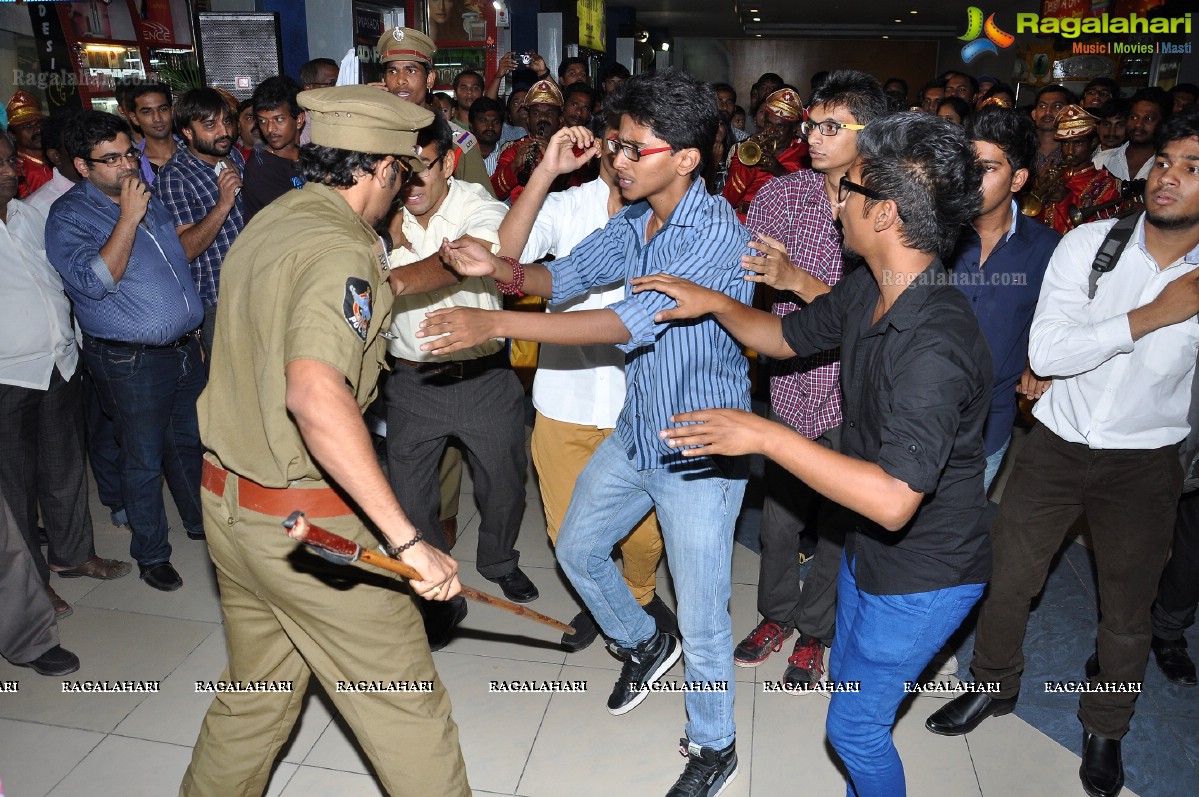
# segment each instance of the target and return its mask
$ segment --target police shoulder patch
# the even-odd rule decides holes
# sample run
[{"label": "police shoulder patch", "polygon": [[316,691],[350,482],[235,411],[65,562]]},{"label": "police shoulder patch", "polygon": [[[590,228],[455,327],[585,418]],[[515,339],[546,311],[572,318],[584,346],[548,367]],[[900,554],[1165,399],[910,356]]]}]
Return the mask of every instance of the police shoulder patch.
[{"label": "police shoulder patch", "polygon": [[343,302],[343,310],[344,316],[351,329],[365,342],[372,313],[372,290],[368,282],[362,279],[354,278],[347,278],[346,283],[346,290]]}]

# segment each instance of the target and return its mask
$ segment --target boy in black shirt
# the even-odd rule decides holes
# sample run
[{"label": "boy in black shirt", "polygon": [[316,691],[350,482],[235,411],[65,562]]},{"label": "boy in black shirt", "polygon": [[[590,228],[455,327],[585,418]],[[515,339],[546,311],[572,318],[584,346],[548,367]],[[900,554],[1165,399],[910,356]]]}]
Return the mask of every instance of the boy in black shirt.
[{"label": "boy in black shirt", "polygon": [[305,115],[298,106],[299,85],[289,77],[281,75],[264,80],[256,89],[251,100],[264,146],[256,148],[246,160],[245,174],[242,187],[245,219],[247,224],[260,209],[292,189],[303,187],[304,181],[299,170],[300,136],[305,124]]}]

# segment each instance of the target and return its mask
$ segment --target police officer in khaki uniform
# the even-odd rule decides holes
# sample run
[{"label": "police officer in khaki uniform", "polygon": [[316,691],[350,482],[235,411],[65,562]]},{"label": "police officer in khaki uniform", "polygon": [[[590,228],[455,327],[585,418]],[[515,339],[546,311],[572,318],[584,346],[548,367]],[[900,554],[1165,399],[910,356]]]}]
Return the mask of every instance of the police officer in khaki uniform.
[{"label": "police officer in khaki uniform", "polygon": [[[222,310],[217,324],[210,381],[199,403],[201,434],[207,448],[201,498],[210,554],[217,570],[230,662],[221,679],[237,683],[288,681],[291,692],[217,693],[206,717],[179,795],[222,797],[263,794],[273,762],[296,720],[310,673],[314,673],[354,732],[389,795],[461,797],[470,793],[448,695],[437,675],[414,601],[392,580],[331,565],[300,548],[286,536],[280,521],[294,509],[304,510],[315,523],[369,547],[379,546],[366,525],[379,529],[390,553],[416,568],[426,579],[409,583],[410,591],[428,600],[445,601],[460,592],[455,561],[427,544],[405,516],[379,467],[361,413],[375,395],[392,301],[383,247],[371,227],[386,214],[416,156],[416,130],[431,123],[432,113],[369,86],[346,86],[302,92],[298,99],[312,121],[312,143],[301,154],[307,184],[261,211],[230,250],[223,269]],[[382,692],[339,692],[338,683],[366,681],[403,688]]]},{"label": "police officer in khaki uniform", "polygon": [[[428,95],[436,83],[436,74],[433,68],[433,54],[438,50],[435,44],[427,35],[411,28],[398,27],[386,30],[377,43],[377,53],[384,68],[384,85],[389,92],[409,102],[425,107]],[[495,193],[476,139],[467,129],[451,121],[455,131],[455,154],[456,166],[453,173],[454,178],[483,186],[494,198]]]}]

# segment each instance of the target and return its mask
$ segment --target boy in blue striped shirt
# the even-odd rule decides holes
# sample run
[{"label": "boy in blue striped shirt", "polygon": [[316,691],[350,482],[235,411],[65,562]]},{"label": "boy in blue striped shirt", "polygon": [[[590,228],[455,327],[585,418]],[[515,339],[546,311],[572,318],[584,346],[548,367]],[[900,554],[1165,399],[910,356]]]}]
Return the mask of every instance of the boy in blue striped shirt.
[{"label": "boy in blue striped shirt", "polygon": [[[706,407],[749,409],[747,363],[738,344],[712,319],[669,325],[655,324],[654,314],[673,306],[671,298],[647,292],[598,310],[543,315],[458,309],[431,312],[421,336],[435,338],[422,347],[436,354],[449,353],[495,336],[562,344],[613,343],[627,353],[627,397],[614,434],[598,448],[578,481],[557,542],[557,554],[564,571],[625,664],[607,704],[610,712],[623,715],[639,704],[680,655],[680,640],[660,630],[631,594],[611,556],[612,549],[653,507],[661,524],[676,591],[687,682],[703,684],[704,690],[687,692],[686,768],[667,797],[714,797],[736,776],[731,619],[729,613],[733,532],[747,480],[745,458],[686,458],[657,436],[673,414]],[[714,92],[684,73],[670,70],[628,79],[612,98],[611,112],[624,114],[617,137],[601,142],[583,134],[572,143],[580,165],[596,155],[601,143],[612,150],[621,193],[628,206],[564,257],[544,265],[524,265],[494,257],[476,243],[464,240],[443,245],[443,261],[461,275],[493,275],[503,292],[539,294],[559,304],[596,286],[660,272],[685,278],[746,303],[754,286],[743,280],[740,262],[750,236],[725,201],[707,194],[700,175],[715,138],[718,116]]]}]

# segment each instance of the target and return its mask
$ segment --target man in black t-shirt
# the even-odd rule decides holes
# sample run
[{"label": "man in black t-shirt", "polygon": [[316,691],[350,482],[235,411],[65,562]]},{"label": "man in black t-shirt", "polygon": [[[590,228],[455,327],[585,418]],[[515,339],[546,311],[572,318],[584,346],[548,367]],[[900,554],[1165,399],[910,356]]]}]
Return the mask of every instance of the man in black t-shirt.
[{"label": "man in black t-shirt", "polygon": [[840,181],[837,202],[845,247],[867,261],[802,310],[781,318],[671,276],[659,275],[630,280],[634,291],[658,290],[676,299],[678,307],[657,314],[658,323],[709,314],[744,345],[779,361],[840,347],[844,419],[839,453],[824,447],[786,426],[740,410],[714,409],[675,415],[662,437],[691,457],[763,453],[828,498],[856,513],[840,565],[836,634],[829,666],[832,696],[825,730],[851,777],[851,794],[904,794],[904,769],[890,735],[898,707],[925,667],[979,599],[990,573],[990,543],[985,518],[983,429],[992,395],[991,357],[972,309],[940,261],[952,251],[960,227],[979,212],[981,171],[962,128],[925,114],[908,112],[874,120],[858,135],[858,157]]},{"label": "man in black t-shirt", "polygon": [[251,99],[253,110],[264,145],[255,149],[247,159],[242,189],[245,219],[247,224],[258,211],[290,190],[302,187],[304,183],[299,166],[300,136],[305,124],[305,115],[298,106],[299,85],[289,77],[281,75],[264,80],[256,89]]}]

